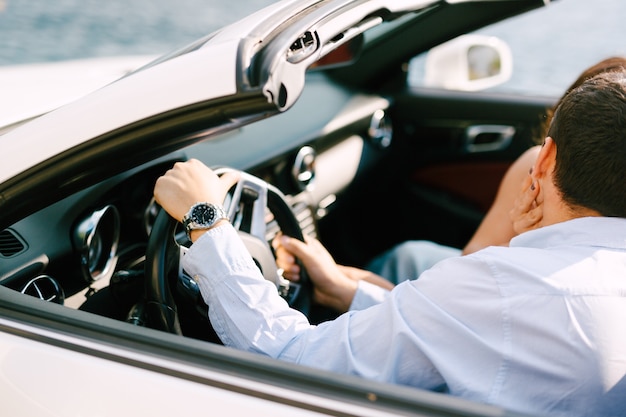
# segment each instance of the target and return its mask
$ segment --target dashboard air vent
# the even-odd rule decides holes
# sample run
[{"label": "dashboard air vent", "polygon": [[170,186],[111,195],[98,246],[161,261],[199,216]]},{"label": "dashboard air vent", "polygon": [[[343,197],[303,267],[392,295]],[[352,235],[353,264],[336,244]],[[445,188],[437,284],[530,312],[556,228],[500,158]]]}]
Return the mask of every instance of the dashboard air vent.
[{"label": "dashboard air vent", "polygon": [[10,257],[15,255],[21,252],[25,249],[25,244],[20,240],[16,234],[11,231],[7,229],[0,232],[0,255],[4,257]]}]

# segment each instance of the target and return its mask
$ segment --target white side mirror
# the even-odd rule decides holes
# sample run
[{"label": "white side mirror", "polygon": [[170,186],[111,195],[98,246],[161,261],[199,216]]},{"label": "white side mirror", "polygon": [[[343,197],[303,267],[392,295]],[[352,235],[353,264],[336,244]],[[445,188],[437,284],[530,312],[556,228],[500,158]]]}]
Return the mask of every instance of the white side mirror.
[{"label": "white side mirror", "polygon": [[425,66],[425,86],[464,91],[477,91],[499,85],[509,80],[512,74],[513,60],[511,51],[506,43],[495,37],[479,35],[463,35],[433,48],[427,54]]}]

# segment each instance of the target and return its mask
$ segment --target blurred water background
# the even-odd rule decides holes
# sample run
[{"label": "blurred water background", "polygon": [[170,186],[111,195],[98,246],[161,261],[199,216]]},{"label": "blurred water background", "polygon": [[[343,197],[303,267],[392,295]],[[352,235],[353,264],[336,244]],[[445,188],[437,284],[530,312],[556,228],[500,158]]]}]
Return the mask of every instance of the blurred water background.
[{"label": "blurred water background", "polygon": [[[167,53],[273,2],[273,0],[0,0],[0,65],[10,65],[94,57]],[[510,89],[558,95],[584,68],[609,55],[626,55],[626,0],[559,0],[548,7],[484,29],[480,33],[498,36],[510,45],[514,54],[514,77],[508,84]]]},{"label": "blurred water background", "polygon": [[51,0],[0,0],[0,65],[53,61],[90,57],[151,54],[162,54],[186,44],[271,3],[276,0]]}]

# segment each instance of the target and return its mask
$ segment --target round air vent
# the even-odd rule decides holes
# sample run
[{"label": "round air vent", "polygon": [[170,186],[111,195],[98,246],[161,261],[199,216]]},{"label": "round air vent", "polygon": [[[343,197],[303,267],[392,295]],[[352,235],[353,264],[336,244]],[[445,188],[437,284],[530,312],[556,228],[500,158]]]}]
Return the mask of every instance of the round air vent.
[{"label": "round air vent", "polygon": [[47,275],[41,275],[32,279],[22,287],[21,292],[24,294],[38,298],[42,300],[59,304],[64,304],[65,297],[63,289],[55,279]]}]

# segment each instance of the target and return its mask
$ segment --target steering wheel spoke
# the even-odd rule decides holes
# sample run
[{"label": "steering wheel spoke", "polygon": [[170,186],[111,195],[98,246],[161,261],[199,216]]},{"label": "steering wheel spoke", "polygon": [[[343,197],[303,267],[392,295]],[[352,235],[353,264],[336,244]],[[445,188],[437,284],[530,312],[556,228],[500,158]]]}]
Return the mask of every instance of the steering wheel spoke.
[{"label": "steering wheel spoke", "polygon": [[[250,234],[262,240],[266,240],[266,210],[268,206],[268,198],[269,190],[268,185],[265,181],[244,172],[240,172],[240,179],[234,188],[228,195],[224,203],[225,209],[232,224],[239,230]],[[230,170],[223,168],[215,170],[217,174],[220,175]]]}]

